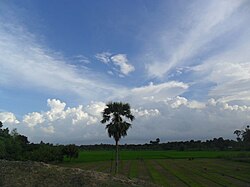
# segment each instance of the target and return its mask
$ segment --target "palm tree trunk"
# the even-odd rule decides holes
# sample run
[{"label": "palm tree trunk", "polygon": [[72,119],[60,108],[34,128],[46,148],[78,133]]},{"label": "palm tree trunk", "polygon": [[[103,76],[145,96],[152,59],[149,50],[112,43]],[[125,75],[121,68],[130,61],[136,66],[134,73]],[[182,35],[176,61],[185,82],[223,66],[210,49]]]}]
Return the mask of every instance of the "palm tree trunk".
[{"label": "palm tree trunk", "polygon": [[119,173],[118,172],[118,142],[116,139],[116,159],[115,170],[115,174]]}]

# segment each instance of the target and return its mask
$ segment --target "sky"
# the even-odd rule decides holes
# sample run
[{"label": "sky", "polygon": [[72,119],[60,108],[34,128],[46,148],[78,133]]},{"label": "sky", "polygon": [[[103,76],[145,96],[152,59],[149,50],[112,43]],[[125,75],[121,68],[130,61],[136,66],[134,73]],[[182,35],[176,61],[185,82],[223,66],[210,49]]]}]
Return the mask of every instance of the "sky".
[{"label": "sky", "polygon": [[118,101],[131,104],[131,110],[135,117],[126,137],[121,139],[121,143],[146,143],[159,137],[162,142],[192,140],[203,140],[221,137],[235,140],[234,129],[244,129],[250,122],[250,2],[246,0],[213,0],[209,1],[195,0],[186,1],[182,0],[130,0],[124,1],[108,0],[104,1],[90,0],[77,0],[73,1],[63,0],[41,0],[37,1],[29,0],[20,1],[16,0],[1,0],[0,5],[0,121],[10,129],[17,128],[18,132],[28,137],[31,142],[46,142],[64,144],[89,144],[114,143],[108,136],[104,125],[100,123],[101,114],[107,102]]}]

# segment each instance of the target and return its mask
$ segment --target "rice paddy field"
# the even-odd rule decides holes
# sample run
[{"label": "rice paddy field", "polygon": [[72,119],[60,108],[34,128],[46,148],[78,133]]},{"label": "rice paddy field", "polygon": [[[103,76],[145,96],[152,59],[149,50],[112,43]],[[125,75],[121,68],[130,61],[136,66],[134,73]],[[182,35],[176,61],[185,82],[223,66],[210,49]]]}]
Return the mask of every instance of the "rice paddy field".
[{"label": "rice paddy field", "polygon": [[[249,163],[250,152],[224,151],[144,151],[120,151],[119,174],[131,178],[136,178],[152,182],[161,186],[193,186],[191,187],[202,186],[212,187],[221,186],[250,187],[250,161]],[[115,153],[112,151],[82,151],[77,159],[72,159],[70,162],[67,158],[62,165],[69,167],[75,167],[87,170],[94,170],[109,173],[113,173],[114,169],[114,162],[113,158]]]}]

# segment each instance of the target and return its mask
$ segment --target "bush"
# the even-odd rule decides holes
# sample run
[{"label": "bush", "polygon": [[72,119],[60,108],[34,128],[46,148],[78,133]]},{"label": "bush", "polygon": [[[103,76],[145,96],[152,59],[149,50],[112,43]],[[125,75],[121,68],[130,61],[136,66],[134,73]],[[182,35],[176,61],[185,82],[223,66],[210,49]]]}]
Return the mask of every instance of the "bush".
[{"label": "bush", "polygon": [[70,158],[70,160],[73,158],[77,158],[79,154],[79,150],[77,146],[73,144],[68,145],[64,146],[63,150],[63,154],[66,155],[67,158]]}]

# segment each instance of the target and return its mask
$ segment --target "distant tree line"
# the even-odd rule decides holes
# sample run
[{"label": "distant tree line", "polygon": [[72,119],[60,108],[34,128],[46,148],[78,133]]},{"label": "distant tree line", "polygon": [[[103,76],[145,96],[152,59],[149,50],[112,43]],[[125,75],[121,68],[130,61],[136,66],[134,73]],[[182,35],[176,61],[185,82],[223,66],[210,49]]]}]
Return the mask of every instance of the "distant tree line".
[{"label": "distant tree line", "polygon": [[70,159],[74,157],[78,157],[78,153],[79,151],[77,146],[73,145],[55,145],[47,143],[43,143],[42,141],[38,144],[31,143],[29,142],[27,137],[18,133],[16,129],[15,129],[10,132],[8,128],[3,129],[3,125],[1,121],[0,122],[0,159],[13,160],[28,160],[46,162],[59,162],[63,161],[64,156],[69,157]]},{"label": "distant tree line", "polygon": [[[220,151],[227,150],[233,150],[237,151],[242,150],[250,150],[250,142],[246,142],[246,141],[239,142],[234,140],[224,139],[221,137],[217,138],[214,138],[210,140],[203,141],[199,140],[181,141],[177,141],[164,143],[160,143],[157,141],[150,141],[149,143],[143,144],[128,144],[120,145],[120,149],[123,150],[168,150],[187,151],[199,151],[218,150],[222,150]],[[112,150],[114,149],[114,145],[108,144],[98,144],[94,145],[83,145],[79,146],[80,150]]]},{"label": "distant tree line", "polygon": [[[41,142],[38,144],[30,143],[27,137],[18,133],[16,129],[11,131],[7,128],[3,128],[2,122],[0,120],[0,159],[13,160],[28,160],[46,162],[62,162],[64,157],[68,157],[70,161],[73,158],[77,158],[80,150],[82,151],[87,150],[114,150],[115,145],[107,144],[85,145],[78,146],[73,144],[69,145],[55,145],[47,143]],[[216,138],[209,140],[203,141],[199,140],[181,141],[170,142],[164,143],[160,143],[160,139],[158,138],[154,141],[149,141],[149,143],[141,144],[130,144],[120,145],[120,150],[174,150],[183,151],[224,150],[245,150],[250,151],[250,130],[248,125],[246,128],[238,133],[234,132],[236,135],[237,141],[234,140],[224,139],[222,137]]]}]

